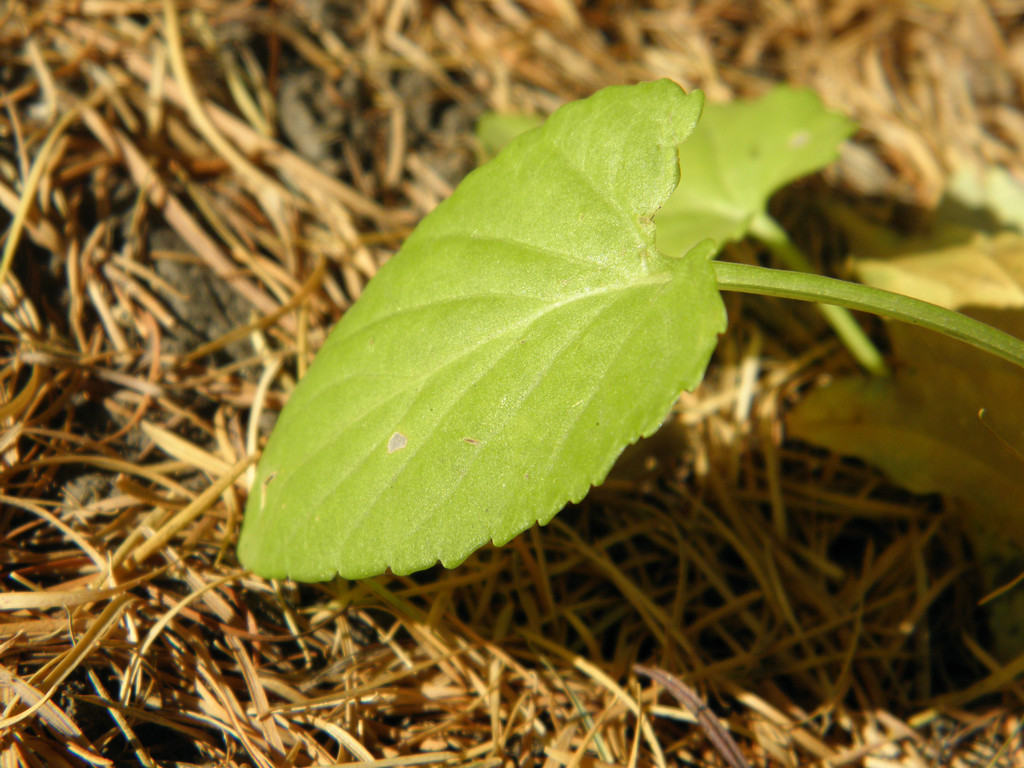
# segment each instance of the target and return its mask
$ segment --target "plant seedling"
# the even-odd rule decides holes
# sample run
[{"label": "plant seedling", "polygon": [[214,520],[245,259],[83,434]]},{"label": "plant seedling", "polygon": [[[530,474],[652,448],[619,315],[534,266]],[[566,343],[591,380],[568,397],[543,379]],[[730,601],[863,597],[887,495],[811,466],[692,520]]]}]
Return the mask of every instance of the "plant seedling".
[{"label": "plant seedling", "polygon": [[543,126],[522,134],[489,162],[467,176],[449,199],[426,217],[336,326],[284,409],[258,466],[237,551],[243,564],[262,575],[309,581],[417,571],[439,562],[452,568],[489,540],[500,545],[536,523],[546,524],[566,503],[577,501],[604,479],[623,447],[657,430],[680,391],[699,384],[726,320],[720,289],[747,291],[863,309],[937,329],[1024,365],[1024,343],[956,313],[884,291],[810,274],[714,262],[717,245],[704,238],[680,256],[666,256],[656,247],[655,215],[691,170],[680,166],[679,149],[702,115],[703,95],[665,81],[610,88],[558,109]]}]

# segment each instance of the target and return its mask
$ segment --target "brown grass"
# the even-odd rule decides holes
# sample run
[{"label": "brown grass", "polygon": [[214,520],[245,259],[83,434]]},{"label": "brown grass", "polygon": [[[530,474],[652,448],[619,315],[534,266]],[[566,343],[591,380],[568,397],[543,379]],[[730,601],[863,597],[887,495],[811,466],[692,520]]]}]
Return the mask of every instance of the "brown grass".
[{"label": "brown grass", "polygon": [[[473,165],[472,121],[487,108],[543,113],[605,85],[667,76],[716,100],[759,94],[776,81],[810,86],[864,128],[826,177],[830,187],[888,210],[936,203],[949,172],[969,162],[1001,164],[1024,179],[1024,2],[755,0],[747,3],[595,3],[582,10],[569,0],[483,0],[465,3],[165,0],[9,0],[0,5],[0,204],[3,211],[0,440],[0,698],[0,765],[10,767],[111,765],[646,766],[726,764],[695,714],[631,671],[637,661],[677,674],[717,713],[752,765],[1022,766],[1022,662],[993,661],[972,618],[980,593],[954,517],[937,500],[909,497],[860,465],[782,442],[780,414],[807,383],[852,366],[811,313],[783,304],[730,298],[731,326],[704,387],[682,399],[673,428],[624,463],[585,503],[501,549],[485,549],[457,570],[316,585],[269,582],[240,570],[233,552],[252,463],[277,411],[334,322],[411,229]],[[185,325],[190,305],[221,306],[194,334]],[[312,107],[288,101],[306,84]]]}]

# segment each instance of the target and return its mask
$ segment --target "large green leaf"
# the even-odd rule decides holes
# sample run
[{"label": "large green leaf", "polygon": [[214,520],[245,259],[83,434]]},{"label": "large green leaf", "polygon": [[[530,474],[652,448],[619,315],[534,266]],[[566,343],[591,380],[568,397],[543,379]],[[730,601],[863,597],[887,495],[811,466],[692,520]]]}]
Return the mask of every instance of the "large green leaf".
[{"label": "large green leaf", "polygon": [[720,244],[746,237],[758,216],[764,215],[770,196],[789,182],[825,167],[836,158],[839,146],[855,131],[856,124],[842,115],[827,111],[814,91],[778,86],[758,100],[707,105],[699,127],[679,149],[682,172],[688,183],[679,186],[656,217],[659,249],[668,254],[681,254],[708,236]]},{"label": "large green leaf", "polygon": [[623,447],[658,428],[680,390],[698,384],[725,320],[706,244],[677,259],[656,252],[652,216],[679,182],[677,149],[701,115],[702,94],[687,95],[669,81],[606,89],[559,109],[542,128],[526,133],[462,182],[451,197],[424,220],[334,330],[282,413],[258,467],[239,544],[241,562],[263,575],[311,580],[370,576],[387,568],[403,574],[440,562],[453,567],[488,540],[503,543],[537,522],[547,523],[566,502],[578,500],[603,479]]}]

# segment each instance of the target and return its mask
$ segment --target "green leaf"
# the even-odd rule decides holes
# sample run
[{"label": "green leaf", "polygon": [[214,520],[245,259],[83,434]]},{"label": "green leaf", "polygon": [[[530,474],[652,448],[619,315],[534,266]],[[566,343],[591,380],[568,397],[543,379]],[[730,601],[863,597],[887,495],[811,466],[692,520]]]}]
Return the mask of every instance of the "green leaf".
[{"label": "green leaf", "polygon": [[356,579],[391,570],[404,574],[440,562],[451,568],[489,540],[502,544],[537,522],[547,523],[566,502],[578,500],[604,478],[623,447],[657,429],[681,389],[698,384],[726,320],[706,244],[677,259],[656,252],[652,216],[678,183],[677,145],[693,130],[701,112],[702,94],[686,95],[669,80],[640,85],[611,87],[559,109],[543,127],[520,136],[489,163],[470,174],[449,199],[424,220],[336,327],[285,408],[262,457],[245,515],[238,553],[243,563],[262,575],[313,581],[340,575]]},{"label": "green leaf", "polygon": [[758,100],[707,105],[700,124],[689,139],[679,149],[682,174],[688,183],[679,186],[656,217],[659,250],[669,254],[681,254],[705,238],[712,238],[720,245],[746,237],[756,217],[764,212],[772,194],[789,182],[820,169],[836,158],[839,146],[856,130],[856,124],[842,115],[825,110],[818,96],[813,91],[780,86]]},{"label": "green leaf", "polygon": [[540,126],[543,122],[542,118],[534,115],[518,113],[501,113],[489,112],[481,116],[476,125],[476,136],[479,143],[483,161],[493,157],[511,141],[523,133]]}]

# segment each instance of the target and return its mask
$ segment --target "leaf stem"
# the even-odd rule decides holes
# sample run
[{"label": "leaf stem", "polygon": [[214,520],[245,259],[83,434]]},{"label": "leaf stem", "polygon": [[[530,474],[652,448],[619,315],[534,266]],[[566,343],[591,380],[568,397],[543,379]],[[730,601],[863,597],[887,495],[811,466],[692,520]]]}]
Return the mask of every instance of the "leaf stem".
[{"label": "leaf stem", "polygon": [[[822,303],[819,309],[836,334],[861,366],[870,373],[877,376],[889,376],[889,371],[880,352],[852,315],[844,307]],[[810,262],[802,251],[794,244],[785,230],[766,212],[761,212],[750,221],[749,232],[763,243],[790,269],[808,273],[813,271]]]},{"label": "leaf stem", "polygon": [[880,289],[810,273],[715,261],[713,264],[719,289],[809,301],[864,311],[924,327],[968,343],[1024,368],[1024,341],[960,313],[926,302]]}]

